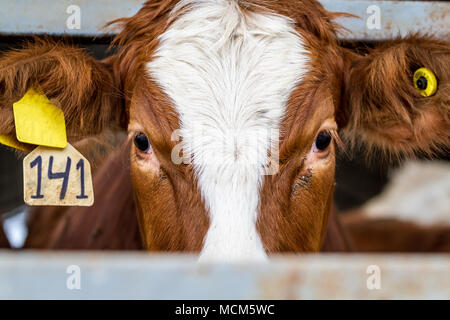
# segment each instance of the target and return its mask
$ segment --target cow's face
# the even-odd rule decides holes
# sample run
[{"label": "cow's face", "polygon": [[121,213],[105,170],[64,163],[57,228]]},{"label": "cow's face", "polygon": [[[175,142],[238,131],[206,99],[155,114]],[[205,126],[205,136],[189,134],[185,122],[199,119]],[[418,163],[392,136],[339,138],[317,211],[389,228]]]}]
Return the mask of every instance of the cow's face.
[{"label": "cow's face", "polygon": [[[118,54],[100,63],[78,50],[53,43],[38,42],[21,51],[8,53],[0,59],[0,134],[15,136],[11,105],[36,83],[65,113],[70,142],[115,126],[128,127],[132,175],[139,221],[144,242],[149,250],[188,251],[200,252],[204,260],[263,259],[270,253],[318,251],[324,236],[333,190],[336,146],[340,144],[337,131],[355,145],[364,144],[389,156],[411,155],[418,152],[430,154],[449,146],[450,112],[450,43],[417,36],[389,42],[362,56],[339,47],[330,13],[313,1],[213,0],[196,1],[161,0],[147,2],[135,17],[120,20],[125,26],[115,41],[120,47]],[[414,85],[413,72],[422,66],[432,71],[438,80],[438,90],[425,98]]]},{"label": "cow's face", "polygon": [[176,17],[159,36],[159,42],[145,66],[145,72],[134,91],[130,106],[129,136],[134,142],[131,148],[131,167],[142,231],[148,248],[153,249],[201,251],[201,258],[234,259],[264,259],[267,252],[292,251],[318,251],[323,238],[332,196],[334,175],[336,124],[334,118],[334,106],[329,84],[330,78],[323,69],[312,70],[317,63],[318,53],[296,27],[294,21],[282,15],[245,9],[233,1],[203,1],[184,8],[176,6],[170,14]]}]

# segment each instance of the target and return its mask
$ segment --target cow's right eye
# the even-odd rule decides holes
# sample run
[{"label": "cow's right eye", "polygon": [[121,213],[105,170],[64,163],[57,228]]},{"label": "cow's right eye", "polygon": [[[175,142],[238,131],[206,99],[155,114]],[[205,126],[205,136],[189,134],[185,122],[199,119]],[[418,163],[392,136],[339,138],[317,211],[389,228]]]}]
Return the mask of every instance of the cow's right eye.
[{"label": "cow's right eye", "polygon": [[330,134],[326,131],[321,131],[316,138],[314,145],[314,152],[322,152],[326,150],[330,144],[332,139]]},{"label": "cow's right eye", "polygon": [[145,153],[150,153],[151,149],[150,143],[146,135],[142,133],[140,133],[136,135],[134,141],[135,146],[141,151]]}]

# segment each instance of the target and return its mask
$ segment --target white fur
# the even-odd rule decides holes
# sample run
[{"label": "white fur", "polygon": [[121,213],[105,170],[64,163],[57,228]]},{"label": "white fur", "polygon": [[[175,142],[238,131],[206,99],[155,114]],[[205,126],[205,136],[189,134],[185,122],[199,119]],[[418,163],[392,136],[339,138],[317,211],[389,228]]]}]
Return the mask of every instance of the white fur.
[{"label": "white fur", "polygon": [[255,13],[243,15],[237,1],[227,0],[182,0],[173,11],[188,5],[190,9],[177,18],[165,33],[160,36],[160,45],[153,60],[147,66],[150,74],[171,98],[179,116],[183,150],[191,155],[202,195],[210,215],[211,222],[200,257],[200,261],[265,260],[267,256],[256,228],[259,200],[259,192],[262,181],[263,167],[268,163],[268,151],[275,142],[269,137],[279,129],[290,93],[301,80],[306,71],[307,55],[300,36],[293,27],[292,21],[285,17],[274,14]]},{"label": "white fur", "polygon": [[419,162],[411,161],[406,163],[403,167],[394,172],[392,179],[382,194],[376,197],[363,206],[362,210],[366,216],[373,219],[394,218],[404,221],[412,222],[423,226],[444,225],[450,225],[450,165],[445,162],[436,161],[426,162]]}]

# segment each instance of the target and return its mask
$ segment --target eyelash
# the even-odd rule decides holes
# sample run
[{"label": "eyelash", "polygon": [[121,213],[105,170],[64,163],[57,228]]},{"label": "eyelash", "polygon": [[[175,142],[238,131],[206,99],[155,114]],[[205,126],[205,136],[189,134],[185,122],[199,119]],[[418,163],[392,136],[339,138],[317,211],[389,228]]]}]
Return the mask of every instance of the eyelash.
[{"label": "eyelash", "polygon": [[333,142],[337,145],[339,149],[344,149],[344,144],[341,139],[336,129],[327,129],[319,132],[319,134],[317,135],[315,140],[314,141],[313,146],[314,148],[318,137],[320,134],[325,132],[326,133],[330,136],[331,139],[329,143],[326,148],[322,151],[319,150],[315,152],[324,152]]}]

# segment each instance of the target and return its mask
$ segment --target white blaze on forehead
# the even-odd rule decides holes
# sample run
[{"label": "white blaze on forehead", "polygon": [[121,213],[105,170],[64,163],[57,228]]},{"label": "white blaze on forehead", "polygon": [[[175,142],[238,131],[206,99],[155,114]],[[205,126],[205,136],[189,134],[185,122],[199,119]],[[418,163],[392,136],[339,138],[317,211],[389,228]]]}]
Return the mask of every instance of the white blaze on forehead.
[{"label": "white blaze on forehead", "polygon": [[194,1],[181,1],[175,10],[189,4],[189,10],[177,18],[160,38],[160,44],[153,61],[148,64],[148,71],[173,101],[175,108],[179,115],[180,131],[183,141],[183,151],[191,155],[200,190],[211,219],[210,227],[205,238],[200,260],[265,260],[267,256],[256,228],[260,189],[263,179],[263,167],[268,163],[268,151],[275,142],[269,137],[278,130],[284,114],[289,96],[306,71],[307,55],[299,35],[288,18],[274,14],[248,13],[244,15],[235,1],[228,0],[210,0]]}]

